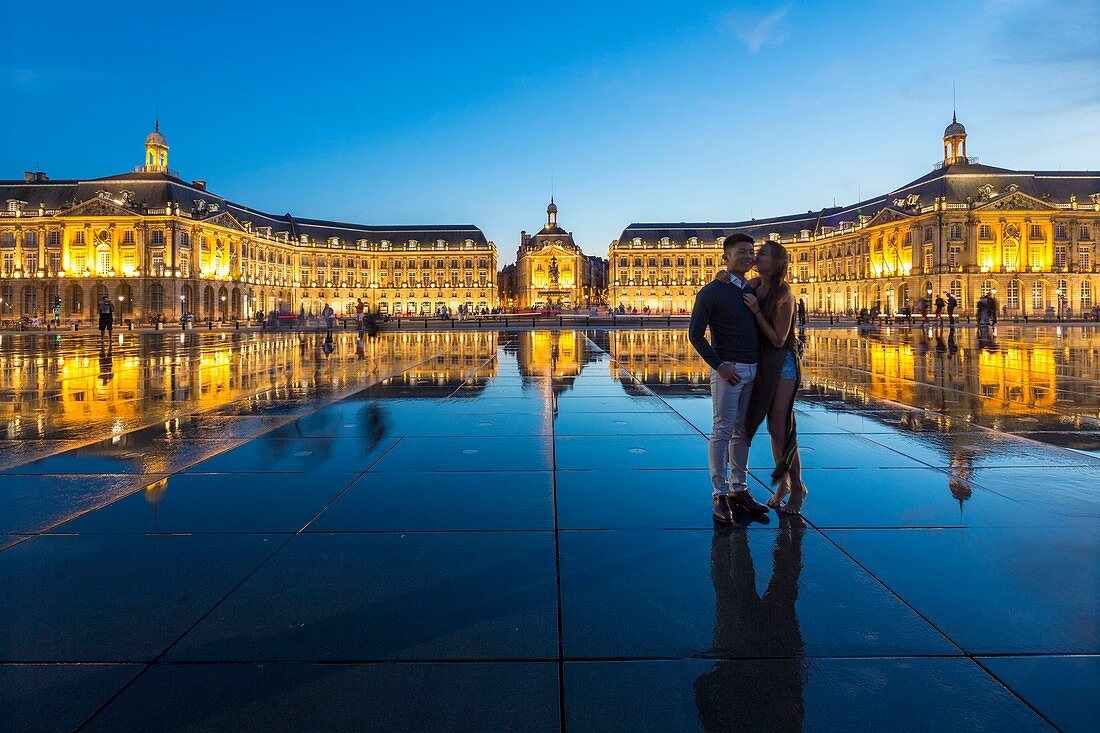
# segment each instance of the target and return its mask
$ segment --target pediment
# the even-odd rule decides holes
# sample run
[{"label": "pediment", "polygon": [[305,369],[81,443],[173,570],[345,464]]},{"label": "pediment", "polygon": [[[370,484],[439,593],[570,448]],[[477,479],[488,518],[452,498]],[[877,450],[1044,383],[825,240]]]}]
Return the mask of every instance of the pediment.
[{"label": "pediment", "polygon": [[913,217],[890,208],[882,208],[864,225],[868,227],[887,224],[900,221],[908,221]]},{"label": "pediment", "polygon": [[107,199],[98,197],[87,200],[59,213],[60,217],[110,216],[120,216],[133,217],[138,215],[134,211]]},{"label": "pediment", "polygon": [[220,212],[202,221],[203,223],[243,232],[247,232],[247,230],[230,212]]},{"label": "pediment", "polygon": [[1011,210],[1016,211],[1039,210],[1051,210],[1057,208],[1051,204],[1029,195],[1019,192],[1015,192],[994,199],[986,203],[982,203],[975,208],[982,210]]}]

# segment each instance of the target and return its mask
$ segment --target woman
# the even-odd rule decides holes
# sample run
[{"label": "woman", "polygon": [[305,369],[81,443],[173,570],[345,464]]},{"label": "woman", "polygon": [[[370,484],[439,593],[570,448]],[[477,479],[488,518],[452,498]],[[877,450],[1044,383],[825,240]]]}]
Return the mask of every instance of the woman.
[{"label": "woman", "polygon": [[781,512],[794,515],[800,514],[808,491],[802,481],[793,405],[801,374],[799,357],[794,329],[795,297],[785,280],[789,259],[788,252],[780,243],[768,240],[757,250],[756,269],[759,276],[749,281],[756,294],[745,293],[745,303],[756,319],[760,334],[759,364],[746,419],[746,438],[750,443],[761,423],[767,418],[775,466],[771,479],[777,487],[767,505]]}]

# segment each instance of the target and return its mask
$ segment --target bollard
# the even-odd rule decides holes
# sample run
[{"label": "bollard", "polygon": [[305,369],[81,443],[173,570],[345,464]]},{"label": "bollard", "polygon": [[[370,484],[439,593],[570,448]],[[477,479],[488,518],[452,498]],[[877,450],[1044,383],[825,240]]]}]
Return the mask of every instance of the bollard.
[{"label": "bollard", "polygon": [[155,331],[159,331],[162,330],[162,323],[159,321],[155,321],[153,325]]},{"label": "bollard", "polygon": [[239,320],[235,320],[234,322],[234,326],[235,330],[239,330],[240,328],[240,324]]},{"label": "bollard", "polygon": [[132,320],[128,320],[126,324],[127,326],[127,330],[132,332],[134,329],[134,325]]},{"label": "bollard", "polygon": [[506,315],[504,318],[504,327],[507,328],[508,326],[508,318]]},{"label": "bollard", "polygon": [[212,330],[213,324],[212,320],[207,319],[209,320],[207,321],[208,329],[208,330]]},{"label": "bollard", "polygon": [[78,331],[79,326],[79,322],[75,320],[72,324],[72,331],[76,332],[77,331]]}]

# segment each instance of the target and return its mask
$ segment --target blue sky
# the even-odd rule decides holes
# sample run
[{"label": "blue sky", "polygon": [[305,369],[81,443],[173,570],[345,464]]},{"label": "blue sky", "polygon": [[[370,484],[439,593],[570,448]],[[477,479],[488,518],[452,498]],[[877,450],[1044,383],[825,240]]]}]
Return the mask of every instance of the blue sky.
[{"label": "blue sky", "polygon": [[37,164],[53,178],[94,177],[128,170],[141,162],[141,144],[152,123],[158,81],[161,127],[171,146],[171,165],[186,179],[203,178],[218,195],[272,212],[378,224],[474,223],[498,244],[502,263],[514,260],[520,230],[542,226],[552,175],[561,221],[588,253],[601,254],[628,223],[639,221],[721,221],[794,213],[881,193],[923,174],[943,155],[939,138],[950,119],[954,80],[970,153],[993,165],[1027,169],[1100,169],[1100,4],[1028,0],[957,2],[732,2],[288,3],[52,3],[6,17],[0,29],[0,178],[16,178]]}]

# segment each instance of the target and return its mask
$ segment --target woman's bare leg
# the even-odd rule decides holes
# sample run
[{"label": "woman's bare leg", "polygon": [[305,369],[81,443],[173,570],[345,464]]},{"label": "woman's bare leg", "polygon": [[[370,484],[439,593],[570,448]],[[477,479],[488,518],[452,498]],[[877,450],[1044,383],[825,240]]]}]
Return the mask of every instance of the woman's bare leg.
[{"label": "woman's bare leg", "polygon": [[[773,402],[767,418],[769,435],[771,439],[771,445],[775,466],[779,463],[782,452],[784,439],[786,431],[786,414],[777,414],[776,406],[778,402],[778,398]],[[784,475],[775,486],[772,497],[766,503],[769,507],[778,508],[789,493],[791,488],[791,484],[788,476]]]},{"label": "woman's bare leg", "polygon": [[[796,380],[780,379],[768,418],[770,431],[773,436],[773,454],[781,450],[788,430],[789,410],[797,388]],[[806,490],[802,480],[800,454],[796,451],[784,480],[786,484],[789,497],[783,508],[787,513],[798,514],[805,500]]]}]

